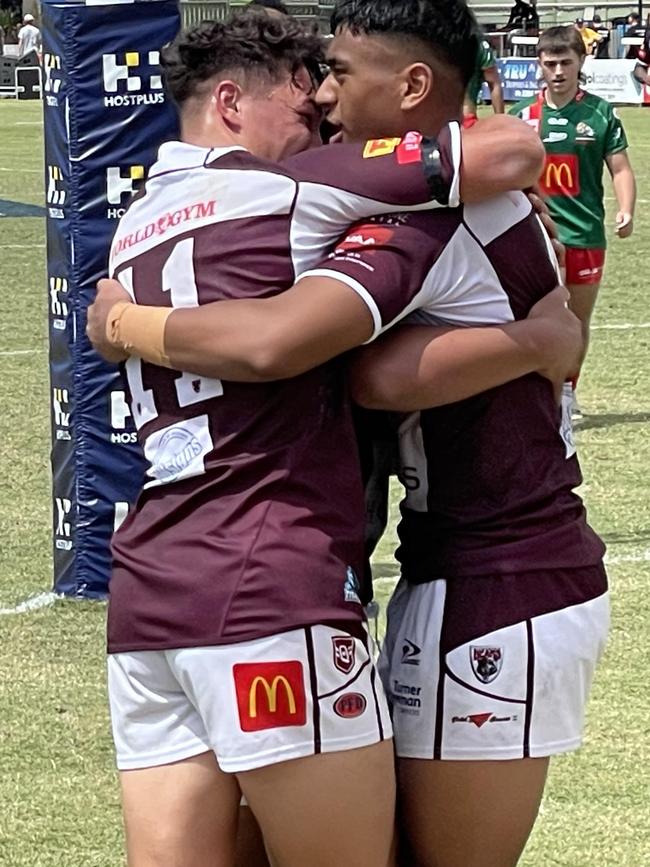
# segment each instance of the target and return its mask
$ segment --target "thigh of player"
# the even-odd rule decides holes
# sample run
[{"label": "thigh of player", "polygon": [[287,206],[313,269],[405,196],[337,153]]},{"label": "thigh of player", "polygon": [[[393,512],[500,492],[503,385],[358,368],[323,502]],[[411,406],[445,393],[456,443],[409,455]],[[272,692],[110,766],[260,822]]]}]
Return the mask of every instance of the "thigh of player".
[{"label": "thigh of player", "polygon": [[220,769],[201,718],[178,683],[165,652],[152,652],[110,655],[108,667],[109,695],[120,780],[129,867],[232,867],[240,792],[236,778]]},{"label": "thigh of player", "polygon": [[[114,730],[120,766],[132,768],[176,760],[208,747],[216,757],[219,772],[241,780],[241,786],[281,867],[302,863],[292,858],[297,831],[300,827],[300,857],[318,865],[336,813],[352,815],[360,792],[372,793],[381,767],[383,788],[377,807],[378,814],[391,826],[394,795],[391,726],[383,691],[375,669],[365,629],[360,625],[340,629],[322,624],[235,645],[167,651],[164,655],[181,697],[173,708],[168,693],[162,699],[155,685],[138,685],[131,700],[115,699]],[[166,724],[159,727],[152,744],[142,743],[142,728],[136,724],[142,716],[143,695],[149,731],[157,705],[171,710]],[[331,785],[334,772],[344,774],[353,769],[356,778],[350,786]],[[364,863],[353,849],[354,840],[348,837],[350,864]],[[374,839],[377,849],[383,842],[383,829]],[[359,830],[358,839],[367,842]]]},{"label": "thigh of player", "polygon": [[[266,755],[269,760],[237,767],[237,776],[243,792],[262,829],[274,867],[331,867],[388,867],[393,833],[395,789],[391,724],[383,692],[372,658],[372,649],[365,630],[357,630],[355,635],[331,626],[321,625],[290,633],[291,645],[285,645],[283,665],[278,664],[280,653],[246,656],[244,664],[250,668],[234,671],[238,680],[239,721],[241,728],[256,731],[260,749],[275,742],[289,750]],[[277,678],[286,678],[294,698],[295,717],[290,720],[286,713],[284,681]],[[301,665],[303,680],[286,665]],[[263,658],[276,660],[271,668],[261,667]],[[277,720],[278,712],[286,714]]]},{"label": "thigh of player", "polygon": [[475,867],[515,864],[532,827],[543,790],[549,756],[578,748],[581,741],[585,707],[596,665],[605,643],[610,619],[606,575],[601,566],[507,576],[436,581],[417,586],[399,585],[389,607],[388,638],[380,664],[393,714],[398,765],[400,814],[413,851],[409,864],[448,867],[470,863]]},{"label": "thigh of player", "polygon": [[587,331],[596,301],[603,275],[605,260],[605,250],[600,248],[588,249],[566,247],[566,282],[570,295],[570,307],[583,324],[585,331]]}]

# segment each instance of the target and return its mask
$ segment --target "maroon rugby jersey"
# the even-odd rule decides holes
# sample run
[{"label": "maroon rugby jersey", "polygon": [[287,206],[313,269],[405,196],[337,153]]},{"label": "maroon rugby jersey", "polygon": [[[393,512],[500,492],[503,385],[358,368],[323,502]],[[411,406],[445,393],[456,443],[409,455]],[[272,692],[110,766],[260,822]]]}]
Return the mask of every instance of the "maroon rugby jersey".
[{"label": "maroon rugby jersey", "polygon": [[[401,468],[406,491],[398,530],[401,544],[397,553],[405,578],[418,583],[438,578],[520,572],[552,568],[577,567],[600,562],[605,547],[587,523],[583,503],[573,490],[582,480],[570,429],[554,402],[550,383],[538,375],[530,375],[455,404],[416,413],[406,417],[399,432]],[[499,323],[525,318],[531,306],[557,284],[556,261],[545,234],[526,197],[515,192],[484,203],[451,210],[387,216],[354,227],[326,262],[311,272],[362,285],[373,302],[378,333],[406,311],[412,314],[407,321],[459,326]]]},{"label": "maroon rugby jersey", "polygon": [[[229,383],[165,369],[131,358],[126,365],[131,408],[149,467],[146,486],[131,514],[114,536],[108,639],[110,652],[236,643],[311,623],[362,619],[356,575],[363,569],[364,510],[359,468],[342,365],[338,360],[291,380],[265,384]],[[416,148],[374,147],[340,145],[312,150],[279,166],[257,159],[241,148],[206,149],[176,142],[163,145],[140,197],[135,200],[119,224],[111,249],[111,269],[138,303],[184,307],[230,298],[269,296],[290,287],[301,273],[318,263],[345,229],[358,218],[433,203]],[[441,138],[453,205],[458,191],[459,140],[457,126]]]}]

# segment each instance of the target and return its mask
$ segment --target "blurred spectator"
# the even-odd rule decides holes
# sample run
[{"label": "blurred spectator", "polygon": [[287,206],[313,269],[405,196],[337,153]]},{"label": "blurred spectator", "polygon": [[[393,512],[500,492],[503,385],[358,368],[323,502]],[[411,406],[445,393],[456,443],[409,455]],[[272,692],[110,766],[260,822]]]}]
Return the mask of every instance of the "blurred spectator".
[{"label": "blurred spectator", "polygon": [[530,3],[525,0],[516,0],[510,11],[510,16],[503,29],[508,31],[508,45],[512,50],[512,37],[520,35],[535,34],[538,32],[539,24],[539,18],[536,7],[536,0],[530,0]]},{"label": "blurred spectator", "polygon": [[587,56],[588,55],[596,55],[598,46],[603,40],[603,36],[588,26],[584,21],[585,20],[578,18],[580,19],[576,19],[575,26],[582,38]]},{"label": "blurred spectator", "polygon": [[604,24],[600,16],[596,14],[593,18],[592,25],[593,29],[598,32],[602,38],[601,42],[597,45],[595,55],[597,59],[609,59],[609,49],[611,25]]},{"label": "blurred spectator", "polygon": [[640,46],[634,46],[637,51],[635,58],[637,63],[633,71],[633,75],[638,81],[644,85],[650,86],[650,76],[649,72],[650,62],[650,15],[648,15],[646,26],[643,37],[643,44]]},{"label": "blurred spectator", "polygon": [[19,58],[34,50],[40,53],[41,47],[41,35],[40,31],[34,24],[34,16],[28,13],[23,17],[23,24],[18,33],[18,52]]},{"label": "blurred spectator", "polygon": [[[644,35],[639,15],[636,13],[630,13],[627,18],[624,37],[635,37]],[[637,59],[639,55],[641,47],[636,45],[629,45],[625,57],[627,59]]]},{"label": "blurred spectator", "polygon": [[510,16],[505,26],[505,29],[519,29],[523,32],[530,30],[537,30],[539,26],[539,17],[536,8],[536,0],[530,0],[530,3],[525,0],[516,0],[510,11]]}]

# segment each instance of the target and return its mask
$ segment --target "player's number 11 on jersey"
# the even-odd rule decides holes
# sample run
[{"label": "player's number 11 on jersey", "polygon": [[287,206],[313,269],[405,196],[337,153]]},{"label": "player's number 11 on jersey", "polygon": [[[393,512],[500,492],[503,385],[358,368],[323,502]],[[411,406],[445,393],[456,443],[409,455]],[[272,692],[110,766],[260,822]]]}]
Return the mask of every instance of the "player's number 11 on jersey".
[{"label": "player's number 11 on jersey", "polygon": [[[198,293],[196,285],[193,258],[194,238],[186,238],[175,244],[162,269],[162,291],[170,293],[173,308],[198,307]],[[130,357],[126,363],[126,372],[132,399],[132,411],[137,429],[156,418],[158,414],[152,389],[145,389],[142,378],[142,361],[136,357]],[[184,407],[223,395],[223,386],[221,381],[185,372],[176,378],[175,385],[179,407]],[[119,281],[134,299],[135,295],[133,283],[133,268],[128,268],[119,274]]]}]

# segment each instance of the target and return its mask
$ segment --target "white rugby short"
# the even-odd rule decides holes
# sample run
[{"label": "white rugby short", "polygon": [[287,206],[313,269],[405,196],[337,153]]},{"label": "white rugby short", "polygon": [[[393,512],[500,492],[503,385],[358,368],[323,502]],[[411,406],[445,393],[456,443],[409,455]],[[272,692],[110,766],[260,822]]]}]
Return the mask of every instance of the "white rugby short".
[{"label": "white rugby short", "polygon": [[239,644],[170,650],[117,653],[108,657],[108,685],[113,733],[119,770],[151,767],[175,762],[210,750],[215,753],[219,766],[226,772],[241,772],[291,759],[371,745],[393,736],[383,689],[373,661],[371,641],[360,623],[357,638],[345,630],[319,624]]},{"label": "white rugby short", "polygon": [[[585,709],[595,669],[605,644],[609,625],[609,601],[603,567],[588,567],[591,597],[580,596],[579,570],[563,570],[576,585],[567,592],[557,580],[563,573],[538,573],[539,581],[533,584],[535,572],[523,577],[444,579],[413,586],[401,580],[388,607],[388,626],[379,666],[392,713],[396,753],[403,758],[463,760],[519,759],[525,757],[541,757],[573,750],[581,745]],[[565,598],[564,606],[553,609],[553,596]],[[531,615],[522,614],[528,605]]]}]

